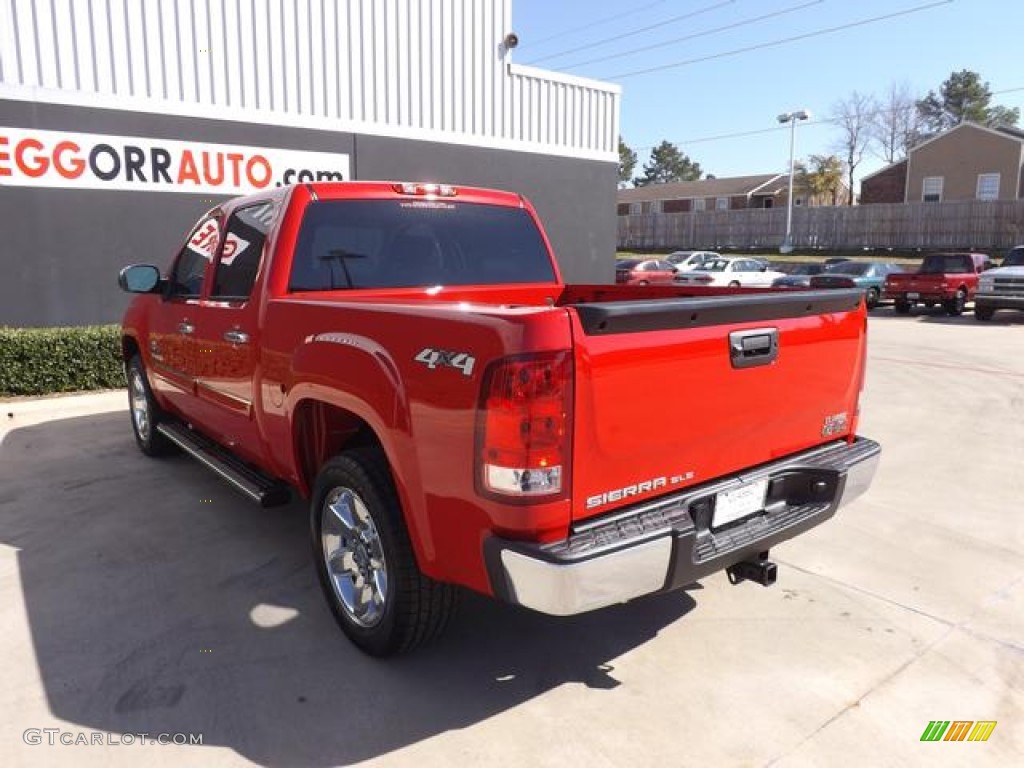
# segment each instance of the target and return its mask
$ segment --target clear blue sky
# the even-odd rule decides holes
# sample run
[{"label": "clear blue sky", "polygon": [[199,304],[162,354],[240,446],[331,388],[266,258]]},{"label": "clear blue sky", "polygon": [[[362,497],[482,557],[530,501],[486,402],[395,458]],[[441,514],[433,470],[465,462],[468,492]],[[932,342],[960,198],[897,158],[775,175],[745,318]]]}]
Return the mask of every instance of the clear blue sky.
[{"label": "clear blue sky", "polygon": [[[816,118],[797,128],[797,157],[836,151],[839,129],[817,119],[829,116],[835,102],[855,90],[883,96],[893,82],[905,81],[918,96],[937,89],[953,70],[976,70],[996,94],[992,102],[1024,109],[1024,66],[1020,62],[1024,29],[1024,1],[1016,0],[744,0],[513,0],[513,26],[521,41],[513,57],[519,63],[615,82],[623,87],[621,131],[625,141],[639,153],[638,169],[648,159],[651,147],[664,139],[674,142],[706,171],[718,177],[787,171],[789,131],[775,121],[779,113],[808,108]],[[923,10],[825,34],[812,33],[916,8]],[[883,166],[877,157],[866,156],[857,178]],[[634,76],[628,73],[707,57],[711,58]],[[768,47],[764,44],[801,35],[813,36]],[[636,48],[664,43],[669,44],[639,53]],[[765,46],[732,55],[719,55],[754,46]],[[727,135],[754,131],[766,132],[733,138]],[[604,61],[583,62],[629,52]],[[780,15],[746,23],[769,14]]]}]

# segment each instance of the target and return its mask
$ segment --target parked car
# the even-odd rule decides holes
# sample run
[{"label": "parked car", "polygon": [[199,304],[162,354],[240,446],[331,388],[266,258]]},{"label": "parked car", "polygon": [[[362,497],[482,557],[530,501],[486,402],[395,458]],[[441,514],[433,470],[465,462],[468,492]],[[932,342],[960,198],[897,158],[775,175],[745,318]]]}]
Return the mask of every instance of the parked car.
[{"label": "parked car", "polygon": [[721,258],[719,253],[711,251],[674,251],[664,259],[674,266],[677,271],[688,271],[699,268],[706,262]]},{"label": "parked car", "polygon": [[811,281],[811,277],[824,271],[824,265],[819,263],[798,263],[789,265],[789,268],[784,271],[781,277],[776,278],[772,283],[772,287],[808,287]]},{"label": "parked car", "polygon": [[885,284],[886,277],[891,274],[904,272],[903,267],[897,264],[877,262],[860,262],[851,260],[826,266],[825,275],[845,276],[850,277],[856,286],[864,289],[867,308],[871,310],[878,306]]},{"label": "parked car", "polygon": [[980,277],[974,301],[974,316],[981,321],[990,321],[998,309],[1017,309],[1024,310],[1024,244],[1011,249],[999,267],[988,271]]},{"label": "parked car", "polygon": [[[824,522],[870,486],[880,446],[855,434],[865,367],[866,322],[858,297],[841,291],[809,301],[788,291],[756,296],[647,296],[631,287],[564,284],[534,208],[517,193],[418,183],[312,182],[275,188],[217,204],[184,237],[166,272],[146,263],[123,268],[118,284],[135,295],[123,318],[120,345],[127,376],[131,428],[140,451],[154,457],[178,446],[259,505],[286,505],[293,491],[308,500],[308,531],[320,588],[342,631],[362,650],[379,657],[404,652],[442,632],[462,587],[552,615],[577,614],[686,585],[719,571],[766,586],[776,579],[768,549]],[[698,396],[652,412],[649,399],[635,396],[656,380],[713,393],[730,406],[729,419]],[[232,557],[229,528],[243,521],[226,516],[224,557]],[[192,476],[173,470],[162,483]]]},{"label": "parked car", "polygon": [[667,261],[652,259],[644,260],[628,259],[626,260],[618,260],[616,264],[616,283],[621,284],[639,285],[658,284],[671,284],[676,274],[675,268]]},{"label": "parked car", "polygon": [[765,264],[755,259],[739,257],[723,257],[706,263],[698,270],[676,274],[676,282],[682,284],[739,287],[770,287],[775,279],[782,277],[782,273],[768,270]]},{"label": "parked car", "polygon": [[853,289],[857,287],[853,277],[848,275],[832,274],[826,271],[811,277],[809,283],[809,288],[814,289]]},{"label": "parked car", "polygon": [[908,314],[914,305],[919,303],[932,304],[941,303],[947,313],[954,316],[962,314],[967,302],[973,300],[978,284],[979,274],[993,266],[989,256],[982,253],[936,253],[925,256],[919,269],[912,273],[891,273],[885,279],[883,296],[894,301],[896,313]]}]

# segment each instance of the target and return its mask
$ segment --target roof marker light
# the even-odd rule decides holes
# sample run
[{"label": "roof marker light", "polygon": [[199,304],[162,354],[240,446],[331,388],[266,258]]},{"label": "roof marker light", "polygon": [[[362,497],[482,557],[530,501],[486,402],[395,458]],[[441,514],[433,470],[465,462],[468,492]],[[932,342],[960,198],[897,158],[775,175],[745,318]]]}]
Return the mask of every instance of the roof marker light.
[{"label": "roof marker light", "polygon": [[401,194],[413,196],[440,197],[456,197],[457,191],[453,185],[430,183],[406,183],[395,184],[393,188],[397,192]]}]

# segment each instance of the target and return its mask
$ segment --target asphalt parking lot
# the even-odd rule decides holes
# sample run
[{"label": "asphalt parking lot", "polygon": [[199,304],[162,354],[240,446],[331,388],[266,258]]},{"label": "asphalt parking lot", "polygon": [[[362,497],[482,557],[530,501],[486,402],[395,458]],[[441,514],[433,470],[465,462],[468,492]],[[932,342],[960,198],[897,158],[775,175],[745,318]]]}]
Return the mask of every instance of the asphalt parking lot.
[{"label": "asphalt parking lot", "polygon": [[[552,619],[468,595],[458,619],[442,641],[410,657],[384,663],[361,656],[336,629],[314,582],[302,506],[262,512],[186,457],[155,461],[139,455],[131,438],[123,393],[3,403],[0,412],[0,765],[212,765],[329,766],[363,762],[386,766],[515,765],[659,766],[1022,765],[1024,750],[1024,314],[1000,313],[990,324],[928,312],[902,318],[883,307],[870,320],[870,363],[860,431],[884,444],[883,461],[871,493],[816,530],[774,550],[780,577],[775,587],[730,586],[721,574],[688,592],[654,597],[573,619]],[[920,742],[930,720],[997,721],[987,742]],[[132,734],[202,734],[202,746],[110,744]]]}]

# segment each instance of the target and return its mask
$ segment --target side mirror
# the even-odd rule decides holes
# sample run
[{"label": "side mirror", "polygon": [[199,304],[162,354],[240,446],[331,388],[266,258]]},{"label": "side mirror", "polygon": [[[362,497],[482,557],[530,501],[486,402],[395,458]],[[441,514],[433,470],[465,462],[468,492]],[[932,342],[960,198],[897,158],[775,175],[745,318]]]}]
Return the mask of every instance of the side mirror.
[{"label": "side mirror", "polygon": [[150,265],[134,265],[123,268],[120,272],[118,278],[119,287],[125,292],[134,293],[153,293],[161,284],[161,276],[160,271],[157,267]]}]

